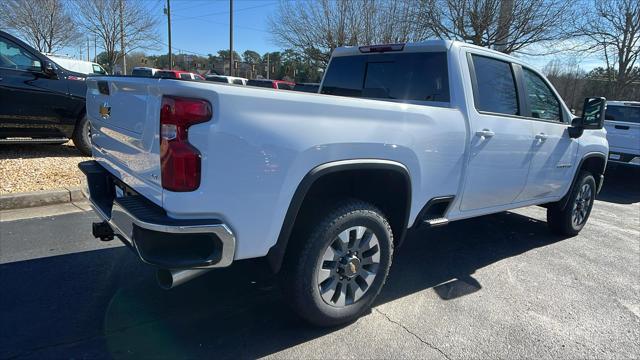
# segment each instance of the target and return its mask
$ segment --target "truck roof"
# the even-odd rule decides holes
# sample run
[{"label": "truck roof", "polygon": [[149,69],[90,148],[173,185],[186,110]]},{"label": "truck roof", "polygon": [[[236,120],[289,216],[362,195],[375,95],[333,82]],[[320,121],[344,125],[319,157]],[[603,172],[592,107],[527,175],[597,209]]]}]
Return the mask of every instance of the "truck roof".
[{"label": "truck roof", "polygon": [[[382,45],[387,45],[391,46],[396,45],[402,45],[401,50],[397,50],[395,51],[408,52],[444,51],[448,51],[454,48],[467,47],[493,53],[497,58],[501,58],[506,61],[523,64],[529,67],[535,67],[518,58],[512,56],[498,51],[460,41],[435,39],[416,42],[411,42],[396,44],[379,44]],[[347,46],[337,48],[332,52],[332,57],[350,56],[368,54],[374,54],[380,52],[362,52],[361,49],[365,46]],[[369,45],[373,47],[378,45]]]}]

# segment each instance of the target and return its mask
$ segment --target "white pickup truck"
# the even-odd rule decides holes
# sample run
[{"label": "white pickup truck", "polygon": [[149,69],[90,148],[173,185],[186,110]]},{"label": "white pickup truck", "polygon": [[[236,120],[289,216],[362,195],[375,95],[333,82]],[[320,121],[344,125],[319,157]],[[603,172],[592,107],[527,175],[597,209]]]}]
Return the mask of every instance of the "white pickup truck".
[{"label": "white pickup truck", "polygon": [[93,235],[105,241],[118,237],[145,262],[159,268],[157,281],[168,289],[217,267],[229,266],[233,261],[266,256],[274,272],[279,272],[287,300],[303,318],[317,325],[333,325],[353,320],[370,306],[382,288],[390,268],[393,252],[409,230],[531,205],[544,205],[548,210],[548,222],[552,231],[571,237],[583,228],[604,178],[608,149],[604,124],[605,99],[586,99],[583,117],[575,119],[548,81],[538,72],[516,58],[476,46],[450,41],[428,41],[418,43],[336,48],[317,94],[201,82],[130,77],[89,77],[86,110],[92,125],[93,160],[79,165],[87,177],[90,199],[103,222],[94,223]]}]

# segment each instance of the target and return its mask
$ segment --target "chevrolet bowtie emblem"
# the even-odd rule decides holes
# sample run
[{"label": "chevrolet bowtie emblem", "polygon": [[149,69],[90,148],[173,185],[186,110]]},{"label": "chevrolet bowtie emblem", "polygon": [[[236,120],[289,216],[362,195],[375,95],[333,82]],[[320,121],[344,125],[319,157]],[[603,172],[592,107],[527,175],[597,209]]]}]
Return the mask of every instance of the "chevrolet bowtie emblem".
[{"label": "chevrolet bowtie emblem", "polygon": [[106,119],[110,117],[111,109],[107,102],[104,102],[104,103],[100,105],[99,111],[100,115],[103,119]]}]

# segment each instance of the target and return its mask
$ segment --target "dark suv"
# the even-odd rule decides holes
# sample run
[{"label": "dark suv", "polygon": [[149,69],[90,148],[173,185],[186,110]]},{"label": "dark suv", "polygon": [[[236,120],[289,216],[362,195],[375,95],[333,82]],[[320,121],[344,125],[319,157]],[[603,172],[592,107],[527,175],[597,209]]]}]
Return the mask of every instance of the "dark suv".
[{"label": "dark suv", "polygon": [[87,155],[91,155],[90,136],[90,126],[85,114],[86,75],[66,70],[58,66],[44,55],[20,40],[0,30],[0,144],[7,143],[65,143],[70,137],[81,152]]}]

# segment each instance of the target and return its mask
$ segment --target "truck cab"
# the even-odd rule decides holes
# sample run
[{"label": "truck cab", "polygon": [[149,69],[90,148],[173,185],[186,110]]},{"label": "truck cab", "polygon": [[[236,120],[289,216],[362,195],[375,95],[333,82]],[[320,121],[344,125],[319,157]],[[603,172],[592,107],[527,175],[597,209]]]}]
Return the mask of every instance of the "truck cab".
[{"label": "truck cab", "polygon": [[605,119],[605,127],[607,131],[607,138],[610,146],[609,153],[609,161],[612,163],[633,166],[640,166],[640,102],[634,101],[608,101]]}]

